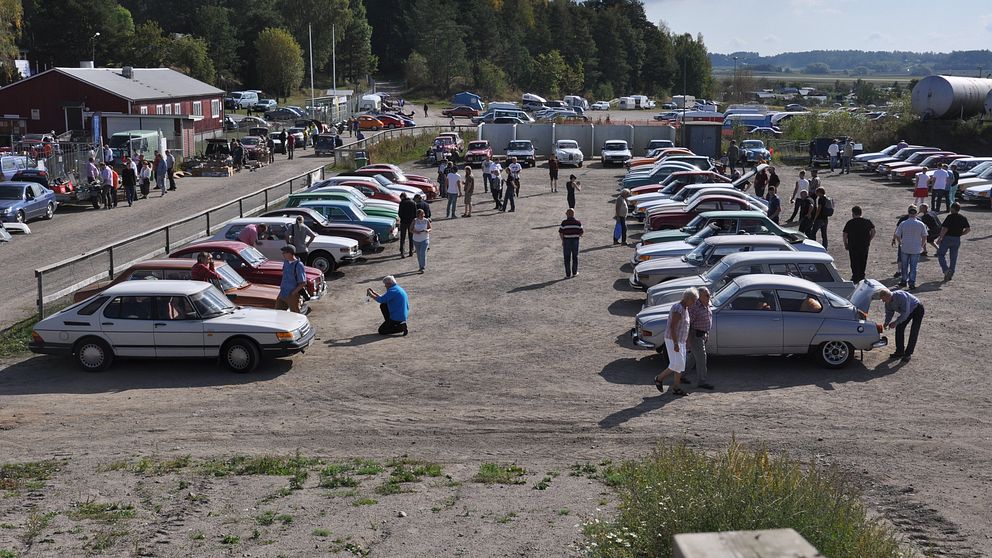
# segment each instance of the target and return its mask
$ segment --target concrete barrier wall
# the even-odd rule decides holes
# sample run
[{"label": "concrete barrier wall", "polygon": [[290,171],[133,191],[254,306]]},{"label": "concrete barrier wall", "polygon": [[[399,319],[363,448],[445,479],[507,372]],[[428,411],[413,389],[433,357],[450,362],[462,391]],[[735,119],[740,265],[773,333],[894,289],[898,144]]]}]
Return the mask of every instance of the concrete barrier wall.
[{"label": "concrete barrier wall", "polygon": [[516,133],[514,129],[516,125],[512,124],[482,124],[479,128],[480,139],[488,140],[493,150],[493,154],[497,156],[501,156],[505,155],[506,147],[511,140],[515,139]]},{"label": "concrete barrier wall", "polygon": [[609,140],[622,140],[627,141],[633,152],[633,138],[634,126],[630,125],[604,125],[600,124],[593,127],[594,136],[593,141],[593,151],[588,155],[592,157],[600,155],[603,144]]},{"label": "concrete barrier wall", "polygon": [[674,127],[666,125],[633,125],[633,140],[631,144],[631,151],[634,156],[643,156],[646,147],[650,141],[655,139],[676,141],[676,132]]},{"label": "concrete barrier wall", "polygon": [[[513,139],[524,140],[530,140],[533,144],[535,148],[536,156],[541,157],[541,156],[548,157],[552,152],[554,141],[554,125],[549,123],[524,123],[516,125],[516,137]],[[506,145],[500,146],[505,150]]]},{"label": "concrete barrier wall", "polygon": [[586,158],[591,157],[593,152],[593,144],[594,126],[589,124],[583,125],[554,125],[554,133],[555,141],[566,139],[575,140],[578,144],[580,149]]}]

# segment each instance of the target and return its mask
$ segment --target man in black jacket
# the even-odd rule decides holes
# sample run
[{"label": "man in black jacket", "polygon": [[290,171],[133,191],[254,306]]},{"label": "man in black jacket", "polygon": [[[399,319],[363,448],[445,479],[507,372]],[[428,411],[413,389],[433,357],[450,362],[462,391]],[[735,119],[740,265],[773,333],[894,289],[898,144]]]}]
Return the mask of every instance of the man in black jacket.
[{"label": "man in black jacket", "polygon": [[400,222],[400,253],[402,259],[406,254],[404,248],[406,240],[409,240],[410,250],[412,256],[413,244],[411,226],[416,216],[417,204],[412,200],[408,198],[406,193],[401,193],[398,210]]}]

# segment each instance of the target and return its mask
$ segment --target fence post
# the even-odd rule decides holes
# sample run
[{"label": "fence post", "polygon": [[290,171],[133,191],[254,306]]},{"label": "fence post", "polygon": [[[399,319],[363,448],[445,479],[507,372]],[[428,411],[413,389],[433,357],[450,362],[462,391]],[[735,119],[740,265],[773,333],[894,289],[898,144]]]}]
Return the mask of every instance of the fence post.
[{"label": "fence post", "polygon": [[170,236],[170,227],[166,226],[164,230],[165,232],[165,249],[166,253],[169,253],[171,249]]},{"label": "fence post", "polygon": [[37,305],[39,319],[45,319],[44,298],[44,289],[43,274],[40,270],[36,270],[35,273],[37,280],[37,296],[38,294]]},{"label": "fence post", "polygon": [[264,202],[263,209],[267,211],[268,209],[268,196],[269,190],[265,188],[264,193]]},{"label": "fence post", "polygon": [[238,200],[239,210],[239,217],[243,218],[244,217],[243,208],[243,200],[239,198]]},{"label": "fence post", "polygon": [[108,249],[109,263],[109,278],[113,278],[115,266],[114,263],[114,257],[113,248],[112,246]]},{"label": "fence post", "polygon": [[206,235],[209,236],[210,234],[210,214],[208,211],[205,215],[206,219]]}]

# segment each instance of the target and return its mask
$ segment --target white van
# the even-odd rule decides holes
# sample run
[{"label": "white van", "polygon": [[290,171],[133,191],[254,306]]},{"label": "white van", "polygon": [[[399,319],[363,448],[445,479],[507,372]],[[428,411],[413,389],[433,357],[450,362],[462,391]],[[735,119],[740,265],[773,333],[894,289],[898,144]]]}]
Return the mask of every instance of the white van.
[{"label": "white van", "polygon": [[236,109],[240,108],[242,109],[254,106],[259,100],[259,94],[255,91],[232,91],[225,99],[225,107]]},{"label": "white van", "polygon": [[375,112],[381,110],[382,106],[382,99],[379,95],[373,94],[364,95],[359,102],[358,107],[358,111],[363,112]]}]

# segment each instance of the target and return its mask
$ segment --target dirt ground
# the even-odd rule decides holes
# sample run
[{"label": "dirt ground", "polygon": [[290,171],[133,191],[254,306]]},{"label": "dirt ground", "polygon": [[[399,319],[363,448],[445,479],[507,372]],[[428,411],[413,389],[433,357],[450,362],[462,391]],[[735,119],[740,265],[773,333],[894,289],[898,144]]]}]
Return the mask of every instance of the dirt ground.
[{"label": "dirt ground", "polygon": [[[366,263],[344,268],[329,284],[329,294],[310,315],[321,339],[306,355],[270,363],[247,377],[225,373],[209,362],[121,361],[106,373],[84,375],[63,359],[37,356],[9,361],[0,371],[0,463],[60,459],[49,479],[25,481],[0,493],[0,547],[21,555],[275,556],[326,555],[417,556],[574,556],[582,539],[580,523],[610,511],[613,495],[590,472],[601,462],[645,455],[657,444],[678,440],[717,451],[734,438],[748,445],[764,445],[808,462],[835,465],[866,493],[866,501],[918,548],[940,557],[992,555],[991,400],[984,351],[988,288],[989,212],[966,208],[974,232],[965,240],[956,277],[942,285],[935,257],[922,262],[919,295],[928,307],[918,353],[906,366],[886,360],[889,350],[872,352],[845,370],[828,371],[801,357],[720,358],[710,365],[716,390],[678,399],[658,395],[650,381],[659,367],[655,353],[631,347],[628,334],[644,296],[627,288],[629,248],[612,246],[612,199],[619,171],[592,163],[574,172],[583,180],[576,215],[585,225],[578,278],[564,280],[556,227],[565,209],[565,193],[549,193],[546,168],[527,169],[516,213],[495,213],[479,182],[473,219],[443,220],[443,201],[437,205],[426,275],[417,275],[415,259],[400,259],[395,243]],[[381,488],[403,461],[372,475],[353,474],[358,486],[322,488],[318,465],[293,487],[288,475],[205,476],[205,462],[235,455],[284,456],[296,454],[336,464],[351,459],[416,460],[441,466],[399,485],[400,493]],[[856,175],[833,177],[823,179],[838,211],[830,227],[830,250],[844,274],[850,271],[839,233],[851,205],[859,203],[878,228],[868,274],[891,284],[893,252],[888,244],[897,215],[912,201],[910,191]],[[410,336],[383,339],[374,333],[381,317],[375,304],[362,304],[365,289],[393,273],[411,296]],[[482,463],[515,464],[525,470],[518,485],[473,483]],[[120,460],[168,459],[191,454],[192,464],[138,472],[121,469]],[[115,504],[101,514],[81,513],[101,504]],[[783,169],[783,182],[795,180],[796,169]]]}]

